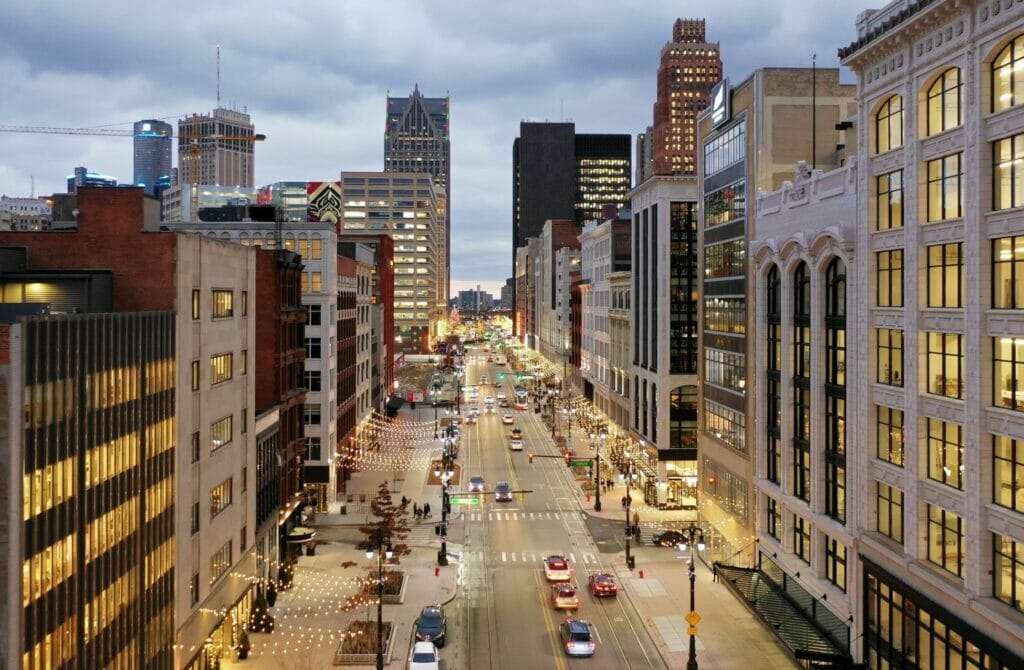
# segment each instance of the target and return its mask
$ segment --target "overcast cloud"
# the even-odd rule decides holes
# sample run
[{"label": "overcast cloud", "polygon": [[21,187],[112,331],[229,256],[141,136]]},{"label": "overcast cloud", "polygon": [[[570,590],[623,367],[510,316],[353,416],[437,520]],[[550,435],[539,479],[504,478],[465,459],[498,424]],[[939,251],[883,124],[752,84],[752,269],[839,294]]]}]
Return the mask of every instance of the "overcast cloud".
[{"label": "overcast cloud", "polygon": [[[522,0],[512,3],[470,0],[349,0],[143,3],[115,0],[99,3],[73,3],[55,0],[9,0],[0,5],[5,42],[0,54],[0,125],[130,128],[134,120],[210,112],[216,105],[215,44],[221,44],[221,97],[223,106],[247,110],[267,141],[256,146],[256,183],[286,180],[333,180],[341,170],[382,170],[385,97],[409,95],[417,82],[424,96],[452,98],[453,291],[478,282],[493,292],[511,272],[511,147],[521,121],[575,121],[578,133],[637,133],[650,124],[658,59],[676,18],[706,18],[708,40],[720,42],[726,76],[736,84],[760,66],[808,67],[815,52],[818,67],[837,67],[836,50],[855,39],[854,20],[859,12],[885,3],[861,4],[860,0],[724,0],[714,3],[649,0]],[[130,183],[133,174],[131,138],[0,133],[0,194],[27,196],[34,176],[37,196],[66,190],[65,177],[79,164]]]}]

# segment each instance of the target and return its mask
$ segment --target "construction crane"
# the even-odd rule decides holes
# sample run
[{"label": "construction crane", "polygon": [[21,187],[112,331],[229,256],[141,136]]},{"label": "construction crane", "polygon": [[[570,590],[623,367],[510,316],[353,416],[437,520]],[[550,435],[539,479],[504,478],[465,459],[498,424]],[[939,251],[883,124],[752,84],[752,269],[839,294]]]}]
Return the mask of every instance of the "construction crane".
[{"label": "construction crane", "polygon": [[[12,126],[0,125],[0,132],[39,134],[87,135],[96,136],[131,137],[135,134],[133,130],[123,129],[97,128],[73,128],[22,126]],[[257,133],[252,135],[230,135],[210,134],[204,135],[190,134],[178,135],[174,134],[167,136],[180,141],[217,140],[231,140],[257,142],[266,140],[266,134]]]}]

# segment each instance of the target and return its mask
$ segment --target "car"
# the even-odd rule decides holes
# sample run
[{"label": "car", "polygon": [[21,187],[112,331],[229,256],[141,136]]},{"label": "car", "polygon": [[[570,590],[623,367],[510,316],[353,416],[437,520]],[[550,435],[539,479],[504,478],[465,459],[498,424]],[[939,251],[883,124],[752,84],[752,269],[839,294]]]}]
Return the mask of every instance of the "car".
[{"label": "car", "polygon": [[554,584],[551,588],[551,601],[554,609],[570,609],[574,610],[579,608],[579,599],[573,585],[569,583]]},{"label": "car", "polygon": [[518,427],[514,427],[511,431],[511,439],[522,439],[522,430]]},{"label": "car", "polygon": [[617,595],[617,587],[614,578],[611,574],[605,572],[591,573],[588,579],[588,587],[592,595],[596,597],[613,597]]},{"label": "car", "polygon": [[513,500],[511,485],[506,481],[499,481],[495,486],[495,502],[507,502]]},{"label": "car", "polygon": [[506,425],[510,425],[514,424],[515,420],[514,415],[510,414],[504,414],[502,418],[502,422]]},{"label": "car", "polygon": [[502,382],[496,379],[493,383],[492,385],[495,387],[500,387],[502,386]]},{"label": "car", "polygon": [[484,401],[485,405],[493,405],[495,400],[493,396],[485,396]]},{"label": "car", "polygon": [[509,445],[510,449],[514,451],[521,451],[523,448],[523,443],[521,439],[515,438],[511,438]]},{"label": "car", "polygon": [[433,643],[428,641],[419,641],[414,644],[410,657],[408,668],[411,670],[440,670],[438,650]]},{"label": "car", "polygon": [[479,475],[475,475],[470,477],[468,487],[469,492],[481,492],[484,490],[485,482],[483,477]]},{"label": "car", "polygon": [[685,536],[681,532],[674,530],[667,530],[653,537],[653,544],[657,546],[668,547],[675,547],[685,542]]},{"label": "car", "polygon": [[467,425],[474,424],[478,423],[478,416],[476,413],[472,413],[467,416],[465,422]]},{"label": "car", "polygon": [[569,618],[559,626],[560,635],[565,652],[569,656],[592,656],[596,649],[593,635],[589,623],[580,619]]},{"label": "car", "polygon": [[479,385],[484,385],[488,384],[488,376],[486,375],[482,375],[479,380]]},{"label": "car", "polygon": [[488,356],[486,360],[487,363],[493,363],[494,361],[493,357]]},{"label": "car", "polygon": [[544,558],[544,568],[545,576],[548,581],[569,581],[571,578],[571,573],[568,562],[563,555],[552,555]]},{"label": "car", "polygon": [[507,408],[510,406],[508,400],[505,398],[499,398],[498,403],[499,407],[503,408]]},{"label": "car", "polygon": [[415,626],[415,633],[417,641],[429,641],[439,648],[444,646],[446,639],[446,618],[442,605],[430,605],[423,608]]},{"label": "car", "polygon": [[499,400],[505,400],[508,398],[507,397],[504,391],[498,391],[496,394],[496,398]]}]

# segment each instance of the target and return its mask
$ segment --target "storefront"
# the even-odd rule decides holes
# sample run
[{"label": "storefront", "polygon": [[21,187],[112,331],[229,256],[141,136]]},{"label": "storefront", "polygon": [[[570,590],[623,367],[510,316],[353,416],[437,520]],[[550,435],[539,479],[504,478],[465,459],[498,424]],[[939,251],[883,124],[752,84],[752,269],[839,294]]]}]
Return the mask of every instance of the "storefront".
[{"label": "storefront", "polygon": [[219,670],[222,660],[236,660],[236,651],[241,633],[246,627],[252,607],[253,595],[253,589],[248,589],[237,602],[228,609],[227,613],[209,633],[205,643],[200,651],[186,666],[186,670]]}]

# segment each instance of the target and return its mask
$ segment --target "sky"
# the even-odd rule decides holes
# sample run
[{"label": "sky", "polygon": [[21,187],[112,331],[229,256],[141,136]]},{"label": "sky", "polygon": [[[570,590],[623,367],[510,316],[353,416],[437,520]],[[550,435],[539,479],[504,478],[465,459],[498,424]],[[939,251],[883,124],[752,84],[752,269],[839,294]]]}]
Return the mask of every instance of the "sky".
[{"label": "sky", "polygon": [[[512,146],[521,121],[574,121],[578,133],[627,133],[634,137],[651,123],[660,50],[669,42],[675,18],[705,18],[708,41],[719,43],[726,77],[735,85],[761,67],[809,67],[815,53],[817,68],[838,67],[837,49],[855,40],[854,20],[859,12],[887,4],[860,0],[723,0],[713,3],[655,0],[518,0],[412,0],[196,1],[72,3],[64,0],[6,0],[0,4],[0,25],[6,26],[0,57],[0,126],[131,128],[132,121],[150,118],[176,119],[190,113],[208,113],[217,105],[216,44],[221,44],[221,106],[248,111],[256,128],[268,138],[256,146],[256,185],[286,180],[336,180],[341,170],[382,170],[386,97],[408,97],[416,84],[426,97],[451,96],[452,293],[478,285],[497,296],[506,277],[511,276]],[[0,133],[0,195],[23,196],[40,195],[66,191],[66,177],[77,166],[132,181],[131,138]]]}]

